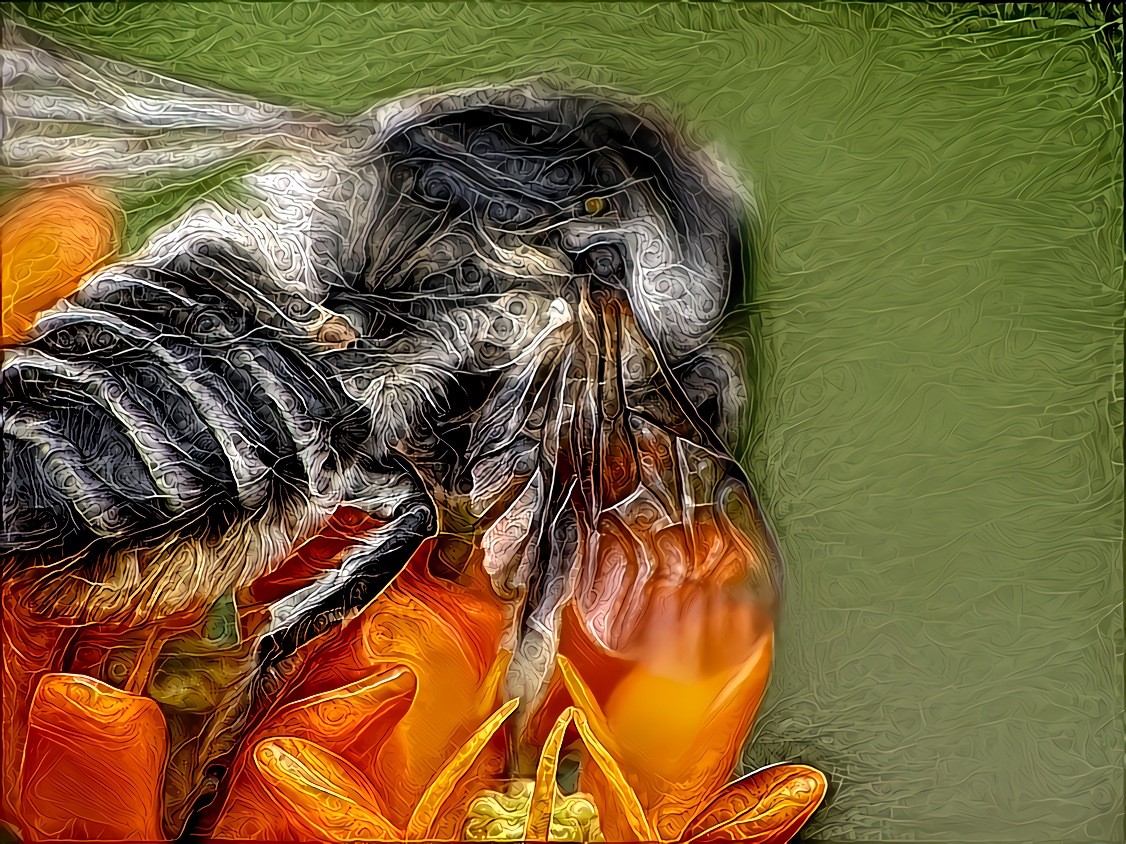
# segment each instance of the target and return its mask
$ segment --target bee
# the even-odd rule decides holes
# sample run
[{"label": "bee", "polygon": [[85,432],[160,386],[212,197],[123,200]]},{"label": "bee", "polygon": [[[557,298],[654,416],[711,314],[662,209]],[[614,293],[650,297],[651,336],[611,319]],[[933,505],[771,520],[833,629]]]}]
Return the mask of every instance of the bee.
[{"label": "bee", "polygon": [[0,541],[6,576],[30,582],[39,609],[82,621],[141,625],[205,607],[276,568],[296,544],[343,506],[378,520],[331,571],[273,604],[261,660],[279,660],[365,606],[395,577],[422,542],[437,532],[465,534],[478,549],[499,593],[517,603],[513,684],[535,687],[546,669],[560,605],[576,596],[592,631],[611,644],[655,570],[628,548],[642,532],[675,525],[686,538],[677,577],[727,578],[705,535],[723,534],[741,558],[737,574],[766,604],[776,602],[780,581],[777,547],[749,484],[730,454],[746,401],[742,356],[718,331],[746,285],[745,199],[717,159],[692,145],[667,117],[648,105],[586,88],[535,81],[409,95],[350,118],[291,110],[66,51],[7,20],[4,49],[4,167],[12,177],[43,185],[78,179],[111,185],[136,173],[188,174],[249,157],[255,162],[226,199],[200,198],[134,253],[100,270],[36,322],[27,340],[5,351],[3,369],[3,524]]}]

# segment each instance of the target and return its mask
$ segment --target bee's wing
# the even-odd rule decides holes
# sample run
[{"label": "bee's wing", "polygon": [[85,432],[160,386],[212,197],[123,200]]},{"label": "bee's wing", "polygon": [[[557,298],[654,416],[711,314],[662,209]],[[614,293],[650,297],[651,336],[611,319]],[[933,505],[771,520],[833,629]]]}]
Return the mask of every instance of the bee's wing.
[{"label": "bee's wing", "polygon": [[104,58],[76,54],[7,18],[3,22],[1,113],[3,118],[2,164],[17,178],[49,179],[126,177],[157,172],[193,172],[251,151],[300,147],[315,132],[340,123],[334,118],[304,113],[232,93],[218,92]]},{"label": "bee's wing", "polygon": [[[7,20],[3,22],[2,160],[16,180],[63,181],[74,179],[130,188],[210,168],[250,152],[269,156],[239,178],[232,203],[201,196],[133,253],[92,273],[62,305],[42,314],[21,344],[6,348],[0,382],[4,472],[0,562],[18,571],[82,566],[86,582],[118,565],[120,548],[144,546],[159,560],[181,559],[200,531],[254,530],[261,537],[297,534],[286,524],[280,533],[260,523],[265,512],[289,520],[290,509],[275,504],[284,494],[301,500],[295,519],[313,518],[351,495],[342,473],[351,468],[353,441],[338,461],[332,452],[342,417],[350,421],[355,410],[344,401],[320,361],[322,327],[333,315],[324,303],[333,282],[356,274],[363,259],[361,234],[370,211],[374,172],[347,166],[338,142],[343,123],[164,78],[117,62],[76,55]],[[153,564],[165,582],[145,581],[149,595],[188,596],[171,565]],[[215,565],[193,569],[191,583],[207,570],[209,588],[223,580],[213,547],[199,555]],[[269,537],[258,556],[263,569],[281,552]],[[231,542],[232,560],[248,559],[244,543]],[[96,347],[89,342],[96,334],[110,345]]]}]

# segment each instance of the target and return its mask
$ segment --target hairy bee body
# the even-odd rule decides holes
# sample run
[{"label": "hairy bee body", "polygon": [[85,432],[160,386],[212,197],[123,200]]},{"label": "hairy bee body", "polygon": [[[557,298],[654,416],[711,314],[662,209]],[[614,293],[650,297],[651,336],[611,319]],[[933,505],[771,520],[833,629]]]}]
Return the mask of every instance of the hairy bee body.
[{"label": "hairy bee body", "polygon": [[[352,118],[304,113],[208,90],[91,57],[76,57],[7,21],[3,49],[3,166],[29,185],[91,180],[110,188],[139,174],[193,174],[247,155],[255,159],[224,195],[199,198],[135,253],[96,271],[76,292],[40,316],[24,342],[5,350],[0,386],[4,481],[0,543],[6,601],[18,593],[34,629],[61,631],[48,670],[85,673],[159,700],[175,743],[164,786],[166,830],[175,835],[205,821],[200,802],[228,787],[240,744],[308,672],[350,676],[341,642],[375,667],[383,662],[359,630],[395,630],[396,589],[379,594],[414,559],[400,586],[424,583],[434,603],[465,601],[468,584],[499,621],[475,646],[489,669],[488,692],[514,702],[512,760],[522,776],[532,774],[541,749],[533,732],[567,635],[617,665],[642,660],[661,677],[714,678],[736,665],[764,666],[781,585],[778,551],[745,476],[730,455],[745,403],[742,356],[716,332],[743,290],[746,203],[718,163],[651,107],[587,89],[536,82],[411,95]],[[292,579],[276,570],[343,508],[370,516],[336,556]],[[417,657],[445,672],[447,656],[420,624]],[[699,776],[720,783],[735,764],[735,741]],[[29,671],[12,681],[29,701],[37,674]],[[233,635],[213,640],[204,633],[217,618]]]},{"label": "hairy bee body", "polygon": [[[284,653],[371,597],[400,569],[413,547],[459,511],[475,514],[479,534],[537,473],[589,471],[580,485],[596,513],[598,456],[583,455],[626,406],[719,451],[737,423],[743,395],[739,358],[713,337],[742,273],[739,199],[713,162],[647,108],[534,83],[409,97],[353,119],[304,115],[62,54],[8,25],[5,164],[17,175],[58,180],[87,169],[108,177],[138,166],[191,170],[250,151],[267,153],[268,161],[244,178],[235,201],[200,200],[134,255],[95,274],[81,290],[40,319],[27,342],[6,352],[2,384],[5,484],[0,549],[8,570],[35,582],[44,606],[86,619],[142,622],[210,604],[268,571],[339,505],[359,508],[385,523],[329,575],[276,607],[274,631]],[[115,110],[73,81],[83,73],[147,93],[138,111]],[[104,132],[37,134],[36,123],[66,100],[79,103],[61,119]],[[550,482],[537,500],[549,525],[567,496]],[[612,349],[604,344],[609,308],[625,309]],[[528,579],[531,591],[548,589],[547,576]]]}]

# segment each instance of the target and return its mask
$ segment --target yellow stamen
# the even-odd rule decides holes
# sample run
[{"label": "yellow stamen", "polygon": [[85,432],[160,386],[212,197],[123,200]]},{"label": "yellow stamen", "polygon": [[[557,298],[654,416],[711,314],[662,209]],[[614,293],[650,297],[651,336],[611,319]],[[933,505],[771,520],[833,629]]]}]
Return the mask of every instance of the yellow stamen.
[{"label": "yellow stamen", "polygon": [[565,686],[575,705],[584,712],[600,726],[606,723],[606,719],[601,707],[596,700],[592,692],[583,680],[568,658],[562,655],[557,655],[557,663]]},{"label": "yellow stamen", "polygon": [[640,841],[655,841],[659,840],[645,815],[639,799],[603,741],[596,733],[600,733],[609,739],[609,731],[605,717],[592,692],[566,657],[559,655],[557,661],[565,686],[577,707],[573,714],[574,721],[581,737],[605,776],[631,828]]},{"label": "yellow stamen", "polygon": [[431,829],[443,804],[447,800],[456,784],[465,774],[500,726],[519,705],[519,698],[509,701],[484,723],[462,746],[446,764],[427,788],[415,809],[407,825],[406,836],[407,840],[428,840],[431,836]]},{"label": "yellow stamen", "polygon": [[592,730],[585,713],[577,709],[574,714],[574,720],[579,733],[591,754],[601,769],[629,825],[639,841],[648,842],[660,840],[648,821],[638,797],[627,781],[624,774],[612,756]]},{"label": "yellow stamen", "polygon": [[550,840],[550,825],[554,813],[557,788],[557,775],[559,756],[566,730],[571,723],[575,713],[574,707],[568,707],[555,723],[543,745],[536,775],[526,828],[525,837],[527,841],[545,842]]}]

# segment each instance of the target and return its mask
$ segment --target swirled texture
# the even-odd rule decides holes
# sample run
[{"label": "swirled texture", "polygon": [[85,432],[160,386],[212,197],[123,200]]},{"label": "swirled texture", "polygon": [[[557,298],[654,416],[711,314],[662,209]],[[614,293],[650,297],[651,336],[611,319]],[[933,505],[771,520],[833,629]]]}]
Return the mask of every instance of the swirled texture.
[{"label": "swirled texture", "polygon": [[[756,175],[764,218],[755,309],[741,327],[757,341],[756,438],[748,458],[790,561],[788,607],[773,690],[763,716],[752,760],[798,757],[840,774],[834,798],[810,834],[815,838],[993,841],[1016,838],[1111,840],[1121,829],[1121,378],[1121,86],[1091,8],[1010,3],[984,10],[973,6],[632,5],[482,6],[291,4],[61,7],[30,7],[34,19],[77,44],[269,99],[286,98],[347,112],[420,85],[556,71],[663,98],[723,143]],[[144,174],[129,199],[132,243],[222,178],[162,182]]]},{"label": "swirled texture", "polygon": [[[527,841],[526,829],[529,807],[533,794],[532,781],[517,781],[510,784],[506,792],[488,792],[476,798],[468,810],[463,839],[476,841],[499,840]],[[597,812],[588,795],[579,793],[561,796],[550,818],[550,840],[594,842],[605,840],[599,828]]]}]

